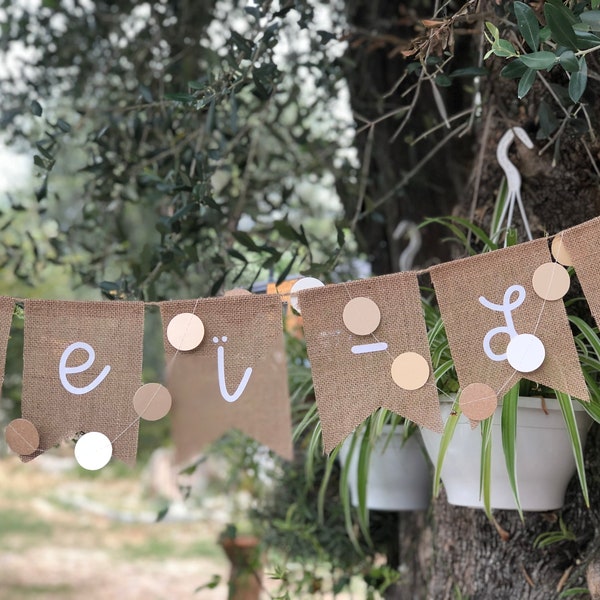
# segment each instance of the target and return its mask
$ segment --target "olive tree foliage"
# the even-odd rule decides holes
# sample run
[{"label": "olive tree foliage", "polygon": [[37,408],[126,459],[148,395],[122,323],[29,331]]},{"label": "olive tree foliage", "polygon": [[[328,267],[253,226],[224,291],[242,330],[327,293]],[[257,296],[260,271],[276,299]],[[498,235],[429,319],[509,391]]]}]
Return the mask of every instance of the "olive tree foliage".
[{"label": "olive tree foliage", "polygon": [[[39,185],[35,193],[37,211],[59,220],[60,234],[52,237],[46,257],[73,266],[85,284],[99,285],[108,297],[152,299],[213,294],[224,287],[247,286],[260,277],[279,279],[299,271],[328,275],[340,261],[346,238],[335,181],[344,181],[348,190],[356,179],[348,110],[345,106],[340,55],[330,32],[307,26],[322,12],[331,28],[336,15],[308,2],[284,3],[198,2],[171,0],[152,2],[92,2],[45,0],[41,2],[2,2],[2,47],[6,67],[2,73],[2,123],[11,145],[32,148]],[[70,176],[70,185],[58,184]]]}]

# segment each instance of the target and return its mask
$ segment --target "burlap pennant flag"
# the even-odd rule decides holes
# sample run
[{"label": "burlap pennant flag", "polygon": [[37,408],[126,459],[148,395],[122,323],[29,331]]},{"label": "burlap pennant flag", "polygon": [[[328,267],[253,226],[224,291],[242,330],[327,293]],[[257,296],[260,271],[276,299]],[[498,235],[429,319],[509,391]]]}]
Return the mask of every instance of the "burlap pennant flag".
[{"label": "burlap pennant flag", "polygon": [[[282,305],[278,296],[241,295],[228,297],[163,302],[160,306],[162,316],[167,369],[167,384],[173,398],[172,419],[172,433],[176,449],[176,463],[181,464],[189,463],[205,446],[233,428],[238,429],[288,459],[292,458],[291,410],[288,389],[286,357],[283,338]],[[182,349],[177,349],[169,338],[169,327],[178,318],[184,324],[181,333]],[[189,315],[196,315],[202,323],[192,327]]]},{"label": "burlap pennant flag", "polygon": [[[595,321],[600,327],[600,272],[599,268],[600,248],[599,242],[600,228],[600,217],[563,231],[555,237],[552,245],[553,253],[561,264],[574,267],[579,281]],[[568,254],[564,254],[565,248]]]},{"label": "burlap pennant flag", "polygon": [[522,377],[571,395],[582,400],[588,400],[588,393],[562,299],[544,300],[534,290],[533,279],[538,267],[552,263],[547,240],[540,239],[534,241],[432,267],[430,271],[461,388],[475,383],[489,385],[500,398]]},{"label": "burlap pennant flag", "polygon": [[29,460],[66,439],[70,439],[80,433],[98,432],[106,435],[113,444],[112,455],[131,465],[135,464],[138,434],[138,417],[133,406],[133,398],[141,383],[143,347],[144,302],[81,302],[25,300],[23,393],[22,398],[22,417],[34,424],[39,433],[40,442],[38,451],[21,459]]},{"label": "burlap pennant flag", "polygon": [[12,322],[15,300],[10,297],[0,296],[0,386],[3,383],[5,374],[5,367],[8,341]]},{"label": "burlap pennant flag", "polygon": [[302,291],[298,294],[318,408],[322,426],[324,449],[328,454],[377,408],[383,407],[403,416],[420,425],[440,432],[443,426],[440,413],[438,396],[432,374],[431,362],[417,278],[415,273],[400,273],[327,286]]}]

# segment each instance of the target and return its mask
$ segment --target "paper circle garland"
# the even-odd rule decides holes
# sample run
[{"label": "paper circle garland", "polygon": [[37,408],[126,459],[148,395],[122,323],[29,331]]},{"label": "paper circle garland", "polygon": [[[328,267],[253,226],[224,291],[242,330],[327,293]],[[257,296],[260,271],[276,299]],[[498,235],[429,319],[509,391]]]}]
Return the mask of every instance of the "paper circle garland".
[{"label": "paper circle garland", "polygon": [[459,406],[464,415],[472,421],[481,421],[493,415],[498,403],[498,398],[496,393],[493,388],[485,384],[477,383],[473,383],[468,385],[461,391],[459,399]]},{"label": "paper circle garland", "polygon": [[301,314],[297,293],[302,290],[314,288],[319,287],[323,287],[325,284],[318,279],[311,277],[305,277],[300,279],[294,283],[290,290],[290,304],[294,310]]},{"label": "paper circle garland", "polygon": [[136,412],[140,418],[150,421],[155,421],[160,419],[167,415],[171,408],[172,402],[172,398],[170,393],[166,387],[158,383],[149,383],[140,387],[136,392],[133,399],[133,405]]},{"label": "paper circle garland", "polygon": [[560,299],[568,292],[570,285],[570,278],[567,270],[558,263],[549,262],[541,265],[535,270],[532,280],[533,289],[539,297],[547,301],[554,301]]},{"label": "paper circle garland", "polygon": [[534,371],[541,366],[545,358],[545,349],[543,344],[539,338],[531,334],[520,334],[513,337],[509,343],[506,351],[507,359],[512,368],[521,373],[528,373]]},{"label": "paper circle garland", "polygon": [[39,433],[34,424],[27,420],[22,418],[18,418],[11,421],[7,426],[5,432],[6,443],[11,450],[17,454],[24,456],[32,454],[38,449],[40,441]]},{"label": "paper circle garland", "polygon": [[205,330],[204,325],[199,317],[191,313],[180,313],[171,319],[167,328],[167,337],[171,345],[179,351],[187,351],[192,350],[199,346],[204,337]]},{"label": "paper circle garland", "polygon": [[564,245],[562,235],[557,235],[553,240],[551,244],[551,250],[552,254],[556,261],[565,266],[572,266],[573,262],[570,254]]},{"label": "paper circle garland", "polygon": [[112,456],[113,450],[112,445],[108,437],[102,433],[98,432],[90,432],[83,435],[77,442],[74,449],[75,459],[81,467],[87,470],[98,470],[107,465]]},{"label": "paper circle garland", "polygon": [[391,375],[393,380],[400,388],[411,391],[421,388],[426,384],[430,374],[430,369],[427,360],[420,354],[413,352],[407,352],[397,356],[394,360],[391,367]]},{"label": "paper circle garland", "polygon": [[357,335],[368,335],[374,332],[379,325],[381,318],[380,309],[374,301],[365,297],[356,297],[349,301],[345,306],[343,312],[343,320],[345,325],[348,330]]}]

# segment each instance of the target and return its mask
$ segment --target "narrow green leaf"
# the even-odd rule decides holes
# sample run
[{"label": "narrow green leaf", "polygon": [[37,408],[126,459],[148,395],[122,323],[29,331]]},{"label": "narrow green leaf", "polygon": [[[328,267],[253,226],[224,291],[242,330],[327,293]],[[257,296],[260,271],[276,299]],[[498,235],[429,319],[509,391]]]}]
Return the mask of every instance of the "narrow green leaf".
[{"label": "narrow green leaf", "polygon": [[438,455],[435,466],[435,470],[433,480],[433,496],[436,497],[439,495],[441,484],[441,472],[446,453],[455,431],[461,413],[457,396],[452,406],[450,414],[445,424],[443,433],[440,442]]},{"label": "narrow green leaf", "polygon": [[[358,553],[362,555],[363,553],[359,543],[354,529],[352,515],[352,509],[348,479],[351,462],[352,461],[348,459],[341,470],[339,485],[340,500],[342,505],[346,532],[353,546]],[[351,444],[349,450],[350,457],[355,450],[356,442],[356,432],[352,437]]]},{"label": "narrow green leaf", "polygon": [[41,105],[38,101],[34,100],[33,100],[30,105],[31,112],[36,116],[42,116],[43,110]]},{"label": "narrow green leaf", "polygon": [[513,45],[510,41],[503,39],[499,39],[493,43],[492,48],[495,55],[502,57],[511,57],[518,56],[518,53]]},{"label": "narrow green leaf", "polygon": [[517,1],[513,4],[519,30],[531,50],[536,51],[539,45],[539,31],[540,27],[536,15],[530,6],[519,1]]},{"label": "narrow green leaf", "polygon": [[578,103],[587,86],[587,64],[584,56],[579,59],[579,71],[572,73],[569,83],[569,96],[573,102]]},{"label": "narrow green leaf", "polygon": [[573,51],[567,50],[561,54],[558,58],[559,62],[564,69],[569,72],[575,72],[579,70],[580,66],[576,56]]},{"label": "narrow green leaf", "polygon": [[369,527],[369,510],[367,504],[367,496],[369,469],[375,436],[369,420],[364,431],[364,435],[360,438],[360,442],[357,466],[357,479],[358,505],[357,509],[359,526],[363,535],[371,546]]},{"label": "narrow green leaf", "polygon": [[549,69],[556,63],[556,57],[554,53],[546,51],[540,51],[527,54],[521,56],[520,59],[525,65],[531,69],[540,70]]},{"label": "narrow green leaf", "polygon": [[523,520],[523,515],[520,503],[516,471],[517,467],[517,448],[516,444],[517,430],[517,413],[519,393],[519,383],[516,383],[504,397],[502,406],[501,423],[502,443],[506,466],[510,484],[521,519]]},{"label": "narrow green leaf", "polygon": [[536,71],[532,69],[528,69],[522,77],[519,82],[518,87],[518,98],[521,99],[529,92],[535,80],[536,76]]},{"label": "narrow green leaf", "polygon": [[482,440],[481,447],[480,480],[480,493],[483,500],[485,514],[490,520],[492,519],[491,504],[491,461],[492,439],[492,428],[493,414],[492,416],[480,422]]},{"label": "narrow green leaf", "polygon": [[317,503],[318,524],[324,524],[325,520],[325,507],[327,495],[326,493],[329,485],[331,476],[340,448],[338,445],[327,458],[325,466],[325,470],[319,488]]},{"label": "narrow green leaf", "polygon": [[560,3],[562,8],[559,8],[555,3],[545,2],[544,7],[544,13],[546,18],[547,24],[550,29],[552,39],[559,44],[573,50],[577,50],[577,38],[572,25],[576,20],[571,20],[571,17],[575,18],[570,11]]},{"label": "narrow green leaf", "polygon": [[506,78],[513,79],[522,77],[527,70],[526,65],[522,62],[520,58],[516,58],[510,62],[501,70],[500,75]]},{"label": "narrow green leaf", "polygon": [[584,464],[583,450],[571,397],[571,396],[555,390],[556,397],[559,403],[565,422],[576,464],[582,493],[587,507],[589,508],[590,503]]},{"label": "narrow green leaf", "polygon": [[584,11],[579,15],[582,22],[590,27],[591,30],[596,31],[600,31],[600,11],[596,10],[591,10],[587,11]]}]

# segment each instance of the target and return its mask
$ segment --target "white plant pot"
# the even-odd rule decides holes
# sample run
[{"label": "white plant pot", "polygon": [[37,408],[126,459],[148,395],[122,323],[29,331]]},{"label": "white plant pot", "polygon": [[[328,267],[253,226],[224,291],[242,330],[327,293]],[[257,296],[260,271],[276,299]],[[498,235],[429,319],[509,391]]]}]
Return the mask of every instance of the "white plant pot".
[{"label": "white plant pot", "polygon": [[[517,483],[522,510],[530,511],[543,511],[556,510],[563,506],[566,489],[570,480],[576,471],[576,465],[564,420],[558,402],[552,399],[545,399],[546,413],[540,398],[520,397],[518,401],[516,454]],[[441,472],[441,478],[450,504],[461,506],[483,508],[483,502],[480,496],[480,472],[481,432],[480,427],[472,429],[468,419],[462,414],[446,453]],[[492,432],[491,487],[491,507],[498,509],[517,509],[508,477],[502,445],[501,430],[501,405],[494,412]],[[422,428],[421,433],[428,453],[435,466],[441,439],[441,435]],[[592,419],[578,403],[573,402],[581,441],[584,445]],[[452,405],[450,399],[441,399],[441,408],[444,421],[449,417]]]},{"label": "white plant pot", "polygon": [[[390,440],[389,435],[392,426],[384,426],[383,433],[375,442],[372,451],[369,466],[366,501],[369,509],[378,510],[401,511],[423,510],[427,508],[430,502],[432,481],[430,468],[424,453],[418,430],[404,442],[404,428],[399,426],[395,428]],[[339,456],[343,466],[350,457],[348,476],[352,504],[358,507],[358,478],[357,474],[359,450],[359,446],[362,441],[362,435],[356,442],[352,456],[349,457],[351,437],[346,439],[341,448]]]}]

